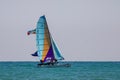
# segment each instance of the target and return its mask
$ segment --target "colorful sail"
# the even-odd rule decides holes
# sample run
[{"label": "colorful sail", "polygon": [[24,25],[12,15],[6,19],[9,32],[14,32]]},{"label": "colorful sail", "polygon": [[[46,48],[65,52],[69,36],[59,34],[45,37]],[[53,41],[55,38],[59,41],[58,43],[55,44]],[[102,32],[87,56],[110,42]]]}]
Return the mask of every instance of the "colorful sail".
[{"label": "colorful sail", "polygon": [[55,59],[54,56],[54,54],[52,48],[50,37],[50,35],[47,24],[45,17],[46,16],[44,16],[40,17],[40,19],[38,21],[36,31],[36,38],[38,53],[37,51],[40,60],[45,61],[43,62],[48,62]]},{"label": "colorful sail", "polygon": [[36,29],[29,31],[28,30],[28,35],[31,34],[36,34],[36,39],[37,51],[33,54],[31,55],[34,56],[38,56],[40,60],[42,60],[44,62],[49,62],[53,60],[60,60],[64,59],[61,55],[54,41],[53,40],[51,35],[50,34],[47,23],[45,16],[41,16],[38,21],[37,24],[37,25]]},{"label": "colorful sail", "polygon": [[60,53],[53,39],[51,38],[52,39],[52,43],[54,54],[55,58],[58,60],[64,60],[64,59]]}]

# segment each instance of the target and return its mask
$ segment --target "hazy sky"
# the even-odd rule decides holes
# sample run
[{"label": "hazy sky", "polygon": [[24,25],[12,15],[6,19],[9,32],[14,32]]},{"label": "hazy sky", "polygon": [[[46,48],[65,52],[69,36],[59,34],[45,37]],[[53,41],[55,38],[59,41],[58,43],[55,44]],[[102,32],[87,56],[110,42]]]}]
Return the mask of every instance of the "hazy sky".
[{"label": "hazy sky", "polygon": [[27,36],[27,31],[35,28],[39,17],[45,14],[48,24],[50,31],[59,49],[66,60],[88,61],[120,61],[120,0],[0,0],[0,61],[12,61],[16,60],[17,61],[21,60],[24,61],[33,61],[31,60],[37,61],[38,59],[31,56],[30,54],[34,53],[36,50],[36,36],[34,35]]}]

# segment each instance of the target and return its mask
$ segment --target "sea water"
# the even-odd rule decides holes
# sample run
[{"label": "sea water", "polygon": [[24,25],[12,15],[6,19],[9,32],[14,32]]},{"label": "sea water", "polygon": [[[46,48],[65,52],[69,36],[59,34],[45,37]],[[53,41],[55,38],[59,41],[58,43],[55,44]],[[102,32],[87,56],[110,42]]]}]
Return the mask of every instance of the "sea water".
[{"label": "sea water", "polygon": [[37,62],[0,62],[0,80],[120,80],[120,62],[66,62],[71,64],[71,67],[66,67],[68,68],[63,67],[53,68],[38,68],[37,66]]}]

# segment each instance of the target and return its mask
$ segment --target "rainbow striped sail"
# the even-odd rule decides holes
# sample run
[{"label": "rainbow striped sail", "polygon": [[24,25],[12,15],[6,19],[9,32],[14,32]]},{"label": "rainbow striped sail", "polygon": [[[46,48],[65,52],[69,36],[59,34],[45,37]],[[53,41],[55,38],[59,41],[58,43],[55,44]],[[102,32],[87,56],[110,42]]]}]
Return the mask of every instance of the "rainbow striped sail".
[{"label": "rainbow striped sail", "polygon": [[28,35],[32,34],[36,34],[36,39],[37,51],[33,54],[31,55],[34,56],[38,56],[39,58],[39,60],[41,60],[45,63],[55,60],[63,60],[64,59],[61,55],[52,37],[49,31],[47,23],[45,16],[41,16],[38,21],[37,24],[36,29],[28,31]]}]

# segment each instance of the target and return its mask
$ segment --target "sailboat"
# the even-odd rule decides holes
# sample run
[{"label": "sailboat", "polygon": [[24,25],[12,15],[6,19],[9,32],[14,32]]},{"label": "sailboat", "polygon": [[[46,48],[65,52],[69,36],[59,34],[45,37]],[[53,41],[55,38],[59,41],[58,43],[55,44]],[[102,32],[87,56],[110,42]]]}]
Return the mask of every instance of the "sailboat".
[{"label": "sailboat", "polygon": [[53,39],[51,34],[50,33],[47,23],[45,16],[44,15],[40,17],[37,23],[36,29],[28,31],[27,35],[28,33],[28,35],[32,34],[36,34],[36,42],[37,50],[34,54],[30,54],[33,56],[37,56],[38,57],[40,62],[39,62],[38,66],[41,67],[70,67],[70,64],[66,63],[63,64],[63,62],[61,65],[60,61],[63,60],[64,60],[64,59],[57,47],[54,40]]}]

